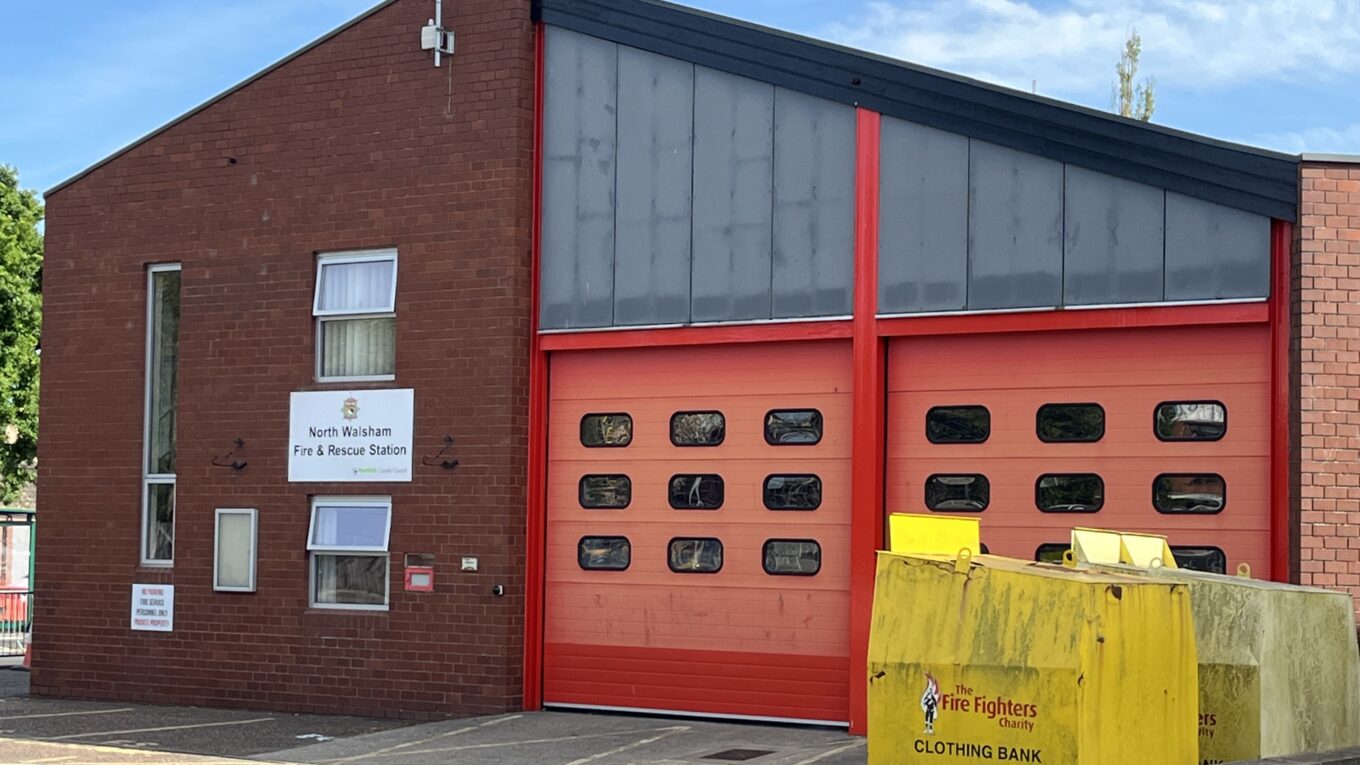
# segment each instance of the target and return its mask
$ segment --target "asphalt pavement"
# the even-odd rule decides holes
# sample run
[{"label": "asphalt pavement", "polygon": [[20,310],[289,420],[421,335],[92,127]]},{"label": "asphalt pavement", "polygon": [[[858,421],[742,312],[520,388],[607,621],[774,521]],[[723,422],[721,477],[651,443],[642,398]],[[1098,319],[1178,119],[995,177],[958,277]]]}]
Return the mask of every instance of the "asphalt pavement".
[{"label": "asphalt pavement", "polygon": [[262,765],[518,765],[717,765],[724,762],[749,762],[758,765],[864,765],[864,739],[850,736],[841,730],[654,717],[566,712],[535,712],[417,724],[393,720],[38,698],[27,698],[27,673],[0,669],[0,765],[24,763],[173,765]]}]

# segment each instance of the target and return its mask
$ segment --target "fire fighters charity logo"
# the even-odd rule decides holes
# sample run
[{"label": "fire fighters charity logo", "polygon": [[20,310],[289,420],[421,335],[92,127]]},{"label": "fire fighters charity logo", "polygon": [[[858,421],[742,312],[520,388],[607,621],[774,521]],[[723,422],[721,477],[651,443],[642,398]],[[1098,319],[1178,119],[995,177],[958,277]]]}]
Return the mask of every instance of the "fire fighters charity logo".
[{"label": "fire fighters charity logo", "polygon": [[344,401],[341,408],[341,412],[344,419],[348,421],[354,420],[358,417],[359,408],[357,399],[351,396]]},{"label": "fire fighters charity logo", "polygon": [[926,683],[925,689],[921,697],[920,704],[924,714],[925,724],[924,734],[934,735],[934,725],[937,715],[940,697],[938,683],[931,673],[925,673]]}]

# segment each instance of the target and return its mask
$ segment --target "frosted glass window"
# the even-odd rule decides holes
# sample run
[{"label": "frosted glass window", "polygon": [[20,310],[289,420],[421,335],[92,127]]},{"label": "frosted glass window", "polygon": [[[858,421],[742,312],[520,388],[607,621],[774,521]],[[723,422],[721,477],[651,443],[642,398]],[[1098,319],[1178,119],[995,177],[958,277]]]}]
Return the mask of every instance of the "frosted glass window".
[{"label": "frosted glass window", "polygon": [[218,509],[216,513],[216,527],[214,557],[214,589],[221,591],[255,592],[256,546],[256,511],[252,509]]}]

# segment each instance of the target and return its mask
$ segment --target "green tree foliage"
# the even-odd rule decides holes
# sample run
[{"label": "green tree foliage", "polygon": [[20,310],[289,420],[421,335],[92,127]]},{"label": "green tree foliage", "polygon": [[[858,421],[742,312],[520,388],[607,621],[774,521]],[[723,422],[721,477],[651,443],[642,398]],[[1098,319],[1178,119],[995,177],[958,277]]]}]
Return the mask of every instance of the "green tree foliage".
[{"label": "green tree foliage", "polygon": [[38,228],[44,211],[35,193],[19,189],[17,172],[11,167],[0,165],[0,503],[13,502],[22,487],[33,480],[36,466],[39,376],[39,342],[42,302],[41,297],[43,240]]},{"label": "green tree foliage", "polygon": [[1135,28],[1126,41],[1119,61],[1116,67],[1115,102],[1114,107],[1118,114],[1146,122],[1150,120],[1155,110],[1155,78],[1145,78],[1141,83],[1136,82],[1141,52],[1141,38]]}]

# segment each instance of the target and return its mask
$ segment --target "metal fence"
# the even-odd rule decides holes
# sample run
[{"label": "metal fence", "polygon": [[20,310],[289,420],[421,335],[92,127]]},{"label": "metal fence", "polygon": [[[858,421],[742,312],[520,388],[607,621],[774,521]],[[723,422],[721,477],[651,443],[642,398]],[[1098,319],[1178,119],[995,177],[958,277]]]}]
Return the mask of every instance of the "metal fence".
[{"label": "metal fence", "polygon": [[23,656],[25,649],[25,638],[31,627],[33,590],[15,591],[0,591],[0,656]]}]

